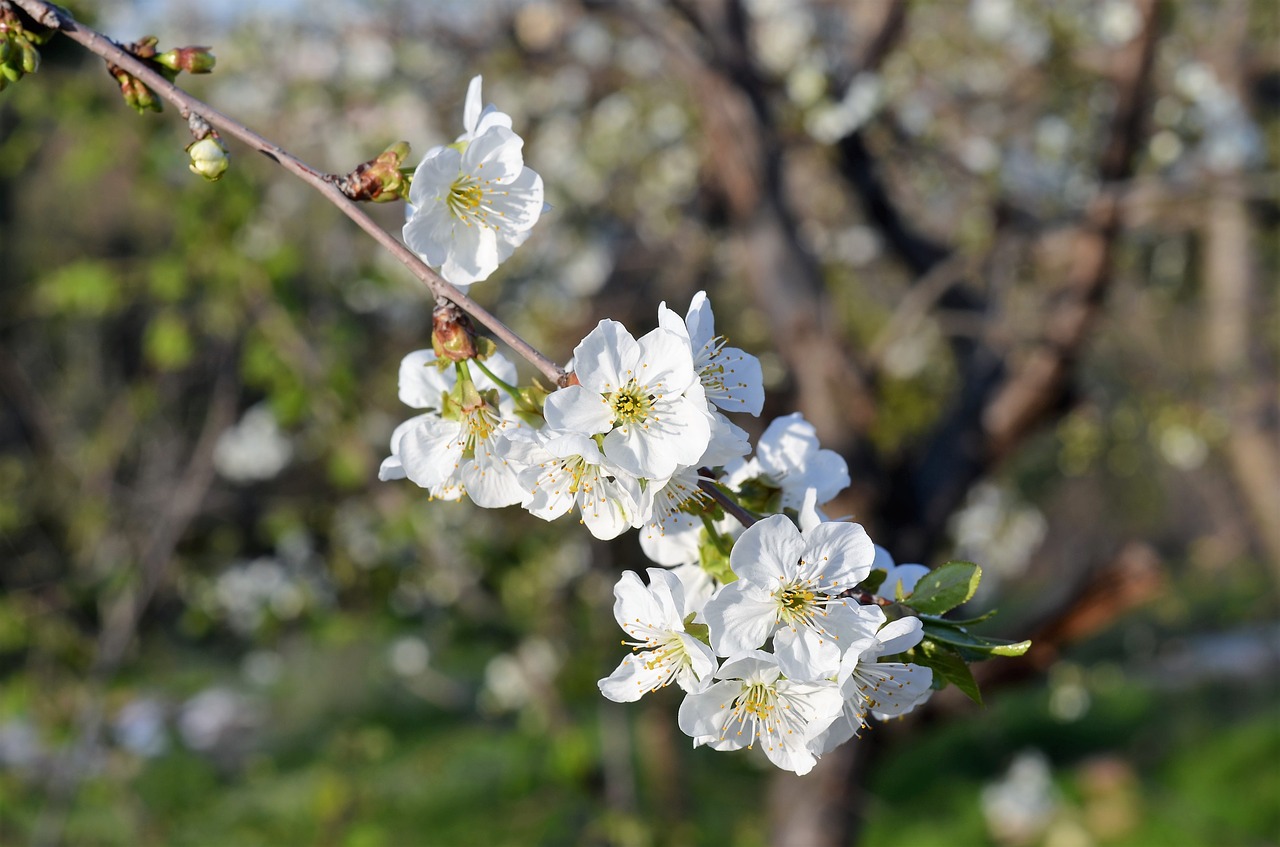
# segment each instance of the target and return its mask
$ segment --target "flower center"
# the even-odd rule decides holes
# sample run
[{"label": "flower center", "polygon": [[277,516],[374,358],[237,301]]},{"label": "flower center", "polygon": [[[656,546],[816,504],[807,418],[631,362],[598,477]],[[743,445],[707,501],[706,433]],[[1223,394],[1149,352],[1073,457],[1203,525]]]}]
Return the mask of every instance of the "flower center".
[{"label": "flower center", "polygon": [[483,189],[479,183],[466,176],[460,176],[452,185],[448,194],[447,203],[453,215],[458,218],[465,218],[479,213],[483,197]]},{"label": "flower center", "polygon": [[775,708],[775,699],[772,687],[763,683],[752,683],[746,688],[741,697],[738,704],[741,709],[755,718],[767,724]]},{"label": "flower center", "polygon": [[651,410],[652,397],[637,386],[634,381],[610,396],[610,405],[614,412],[615,423],[624,425],[637,423],[645,420]]},{"label": "flower center", "polygon": [[814,605],[815,593],[803,587],[789,586],[781,591],[778,600],[783,616],[788,618],[805,616],[810,608]]}]

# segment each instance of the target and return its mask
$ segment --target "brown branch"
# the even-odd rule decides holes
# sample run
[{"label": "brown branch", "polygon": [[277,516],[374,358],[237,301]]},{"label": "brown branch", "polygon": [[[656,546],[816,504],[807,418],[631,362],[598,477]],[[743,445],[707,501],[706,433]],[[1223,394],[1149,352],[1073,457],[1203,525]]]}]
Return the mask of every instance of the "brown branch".
[{"label": "brown branch", "polygon": [[384,230],[343,193],[336,183],[340,177],[319,172],[277,145],[171,83],[147,64],[129,53],[110,38],[77,22],[65,11],[41,0],[10,0],[40,24],[58,30],[90,51],[131,74],[178,108],[185,119],[194,115],[265,156],[317,190],[399,261],[438,298],[457,303],[559,387],[567,384],[567,372],[534,348],[496,317],[441,277],[403,244]]}]

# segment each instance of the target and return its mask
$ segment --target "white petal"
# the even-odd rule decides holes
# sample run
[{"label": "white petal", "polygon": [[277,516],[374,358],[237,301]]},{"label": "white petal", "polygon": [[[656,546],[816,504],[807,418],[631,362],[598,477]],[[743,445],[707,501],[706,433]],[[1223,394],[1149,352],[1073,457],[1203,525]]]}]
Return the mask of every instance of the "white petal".
[{"label": "white petal", "polygon": [[877,634],[877,639],[880,645],[877,655],[893,655],[904,652],[919,644],[923,637],[922,621],[915,617],[904,617],[886,624]]},{"label": "white petal", "polygon": [[794,680],[811,681],[829,678],[836,675],[840,667],[841,649],[839,642],[831,638],[825,638],[807,627],[794,629],[784,626],[773,636],[774,651],[783,674]]},{"label": "white petal", "polygon": [[687,695],[682,702],[678,714],[678,725],[684,733],[696,739],[715,739],[709,742],[718,749],[737,749],[745,746],[754,739],[740,739],[730,736],[720,740],[731,711],[729,706],[742,691],[742,683],[738,681],[726,681],[713,684],[703,692]]},{"label": "white petal", "polygon": [[523,168],[523,140],[508,128],[500,126],[493,126],[474,138],[467,146],[462,155],[460,170],[484,181],[508,182],[516,177]]},{"label": "white petal", "polygon": [[468,285],[488,278],[498,266],[499,261],[496,232],[491,228],[470,222],[459,222],[452,227],[452,239],[445,261],[440,264],[440,274],[453,285]]},{"label": "white petal", "polygon": [[447,261],[454,244],[454,228],[458,221],[454,218],[445,204],[432,200],[419,208],[403,227],[402,234],[405,244],[428,265],[438,268]]},{"label": "white petal", "polygon": [[464,446],[459,423],[422,415],[417,425],[405,433],[401,439],[399,454],[408,478],[424,488],[432,488],[441,484],[456,472],[461,461]]},{"label": "white petal", "polygon": [[573,370],[583,387],[598,394],[607,394],[623,386],[637,367],[640,354],[640,347],[622,324],[605,318],[578,344],[574,351]]},{"label": "white petal", "polygon": [[475,75],[470,81],[464,104],[464,127],[468,133],[474,134],[483,109],[482,94],[482,79],[481,75]]},{"label": "white petal", "polygon": [[741,580],[771,590],[789,573],[793,572],[798,561],[805,552],[805,546],[800,532],[784,515],[774,515],[761,520],[743,532],[733,547],[730,558],[731,567]]},{"label": "white petal", "polygon": [[545,399],[544,412],[548,426],[553,430],[565,433],[576,433],[586,436],[607,432],[613,424],[613,411],[599,393],[594,392],[580,385],[572,385],[553,392]]},{"label": "white petal", "polygon": [[458,175],[461,167],[461,152],[451,147],[436,147],[428,152],[415,170],[409,197],[410,204],[418,208],[415,214],[422,211],[423,206],[434,203],[441,193],[446,192]]},{"label": "white petal", "polygon": [[826,522],[818,525],[803,534],[805,545],[805,559],[813,571],[822,574],[824,586],[834,586],[830,593],[835,593],[852,588],[863,580],[869,574],[874,556],[874,547],[864,528],[860,524],[841,522]]},{"label": "white petal", "polygon": [[718,655],[731,656],[761,647],[776,628],[777,604],[766,591],[745,584],[741,580],[723,587],[704,605],[702,613],[709,627],[712,645]]},{"label": "white petal", "polygon": [[436,356],[432,350],[419,350],[407,354],[400,363],[398,385],[400,402],[414,408],[429,408],[438,410],[442,409],[442,395],[453,387],[454,377],[452,368],[442,371],[435,366]]},{"label": "white petal", "polygon": [[633,702],[638,700],[645,694],[666,684],[672,677],[671,668],[665,665],[650,667],[645,663],[649,651],[638,653],[628,654],[610,676],[598,681],[598,687],[604,697],[616,702]]}]

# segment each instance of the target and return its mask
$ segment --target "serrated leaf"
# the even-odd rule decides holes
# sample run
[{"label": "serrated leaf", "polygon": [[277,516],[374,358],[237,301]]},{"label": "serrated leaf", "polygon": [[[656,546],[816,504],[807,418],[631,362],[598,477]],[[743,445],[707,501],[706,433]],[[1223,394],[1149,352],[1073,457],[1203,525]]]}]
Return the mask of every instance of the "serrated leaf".
[{"label": "serrated leaf", "polygon": [[960,654],[949,646],[935,642],[926,637],[923,641],[906,654],[908,661],[931,669],[939,676],[954,685],[976,703],[982,704],[981,693],[968,665]]},{"label": "serrated leaf", "polygon": [[926,636],[940,642],[988,656],[1002,656],[1009,657],[1022,655],[1031,647],[1031,642],[1027,640],[1016,642],[999,639],[993,639],[969,633],[961,627],[941,625],[930,621],[924,621],[923,628]]},{"label": "serrated leaf", "polygon": [[977,589],[981,576],[981,568],[974,563],[957,561],[947,563],[931,571],[920,579],[912,593],[906,600],[907,604],[918,611],[929,614],[942,614],[969,600]]}]

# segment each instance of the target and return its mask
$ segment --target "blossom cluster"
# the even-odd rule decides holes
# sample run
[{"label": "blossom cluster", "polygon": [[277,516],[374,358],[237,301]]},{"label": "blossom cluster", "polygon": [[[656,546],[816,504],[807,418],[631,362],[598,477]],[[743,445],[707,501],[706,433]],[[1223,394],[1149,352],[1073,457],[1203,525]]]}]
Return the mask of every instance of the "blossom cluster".
[{"label": "blossom cluster", "polygon": [[[765,397],[760,361],[717,335],[710,301],[699,291],[683,316],[661,303],[654,328],[637,338],[620,323],[603,319],[574,349],[568,385],[552,392],[519,385],[514,365],[497,352],[443,343],[437,327],[433,348],[406,355],[400,369],[399,398],[422,413],[396,427],[380,479],[407,478],[442,500],[470,499],[481,507],[519,506],[547,521],[575,512],[595,538],[610,539],[637,528],[644,553],[659,567],[624,573],[616,584],[614,613],[632,649],[598,686],[605,698],[626,703],[674,683],[686,693],[677,720],[696,745],[726,750],[757,746],[780,768],[806,774],[819,756],[858,734],[870,719],[903,716],[930,695],[934,671],[902,657],[925,637],[922,621],[901,603],[925,570],[919,566],[896,567],[859,524],[827,518],[821,508],[850,483],[847,466],[839,454],[821,448],[813,426],[796,413],[770,423],[753,449],[748,435],[728,414],[760,415]],[[542,181],[524,166],[509,115],[481,106],[478,76],[468,92],[463,133],[454,144],[429,151],[413,178],[405,242],[453,283],[467,284],[483,279],[526,238],[542,210]]]}]

